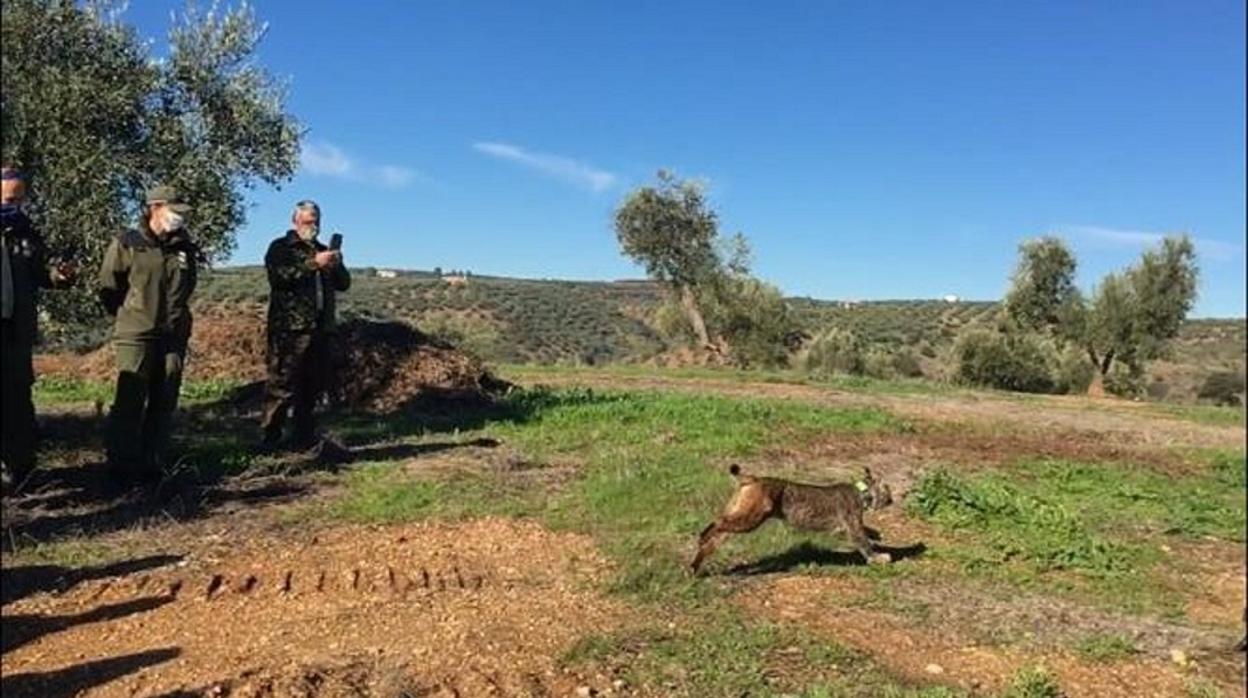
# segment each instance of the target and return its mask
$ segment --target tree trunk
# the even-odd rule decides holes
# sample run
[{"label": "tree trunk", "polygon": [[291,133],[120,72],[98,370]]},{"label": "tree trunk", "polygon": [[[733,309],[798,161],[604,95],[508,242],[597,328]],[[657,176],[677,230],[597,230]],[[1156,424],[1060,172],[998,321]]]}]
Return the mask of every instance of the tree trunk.
[{"label": "tree trunk", "polygon": [[1111,350],[1106,353],[1104,357],[1098,358],[1094,350],[1088,347],[1088,354],[1095,369],[1093,379],[1089,386],[1086,394],[1090,397],[1101,398],[1106,396],[1104,385],[1105,379],[1109,372],[1115,357],[1115,351]]},{"label": "tree trunk", "polygon": [[689,320],[700,345],[704,348],[710,347],[711,343],[704,319],[698,306],[696,297],[691,286],[683,284],[680,288],[680,302]]},{"label": "tree trunk", "polygon": [[1089,385],[1087,391],[1087,396],[1097,398],[1102,398],[1105,396],[1104,383],[1104,376],[1100,373],[1099,368],[1094,375],[1092,382]]}]

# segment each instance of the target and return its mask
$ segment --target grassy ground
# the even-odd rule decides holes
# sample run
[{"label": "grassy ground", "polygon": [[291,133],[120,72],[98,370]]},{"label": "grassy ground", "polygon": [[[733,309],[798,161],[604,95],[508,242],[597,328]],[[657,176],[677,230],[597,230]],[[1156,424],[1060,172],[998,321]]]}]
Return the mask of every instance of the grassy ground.
[{"label": "grassy ground", "polygon": [[[1113,459],[1080,461],[1035,457],[994,464],[967,462],[932,463],[892,519],[910,535],[925,535],[929,552],[885,568],[826,563],[828,548],[848,549],[840,537],[796,532],[775,522],[725,543],[712,560],[713,575],[696,577],[685,571],[696,535],[734,490],[727,465],[781,451],[799,455],[836,435],[882,438],[915,431],[914,422],[878,406],[815,406],[799,401],[638,390],[518,389],[497,406],[474,413],[427,413],[394,420],[339,418],[332,426],[348,443],[419,452],[449,444],[502,443],[491,463],[422,467],[423,458],[365,460],[334,479],[341,492],[288,510],[286,520],[379,523],[492,515],[535,519],[551,529],[591,535],[615,566],[610,588],[651,620],[627,631],[586,637],[564,657],[568,665],[623,665],[629,682],[666,695],[955,696],[959,691],[895,676],[873,657],[818,635],[742,613],[734,597],[750,581],[732,572],[763,560],[783,559],[777,570],[787,575],[859,580],[882,590],[862,603],[923,623],[925,608],[889,591],[903,582],[952,589],[990,589],[998,596],[1037,595],[1120,613],[1183,619],[1193,591],[1173,579],[1186,563],[1167,555],[1167,549],[1203,541],[1242,546],[1245,526],[1245,463],[1243,451],[1208,449],[1181,475],[1147,465]],[[248,432],[213,430],[210,422],[197,422],[185,456],[190,465],[233,475],[255,467]],[[1069,641],[1067,649],[1090,662],[1126,662],[1140,652],[1131,636],[1110,630]],[[107,385],[41,381],[35,394],[42,409],[108,400]],[[76,564],[108,558],[82,538],[25,548],[26,560]],[[921,384],[853,380],[813,385],[867,395],[913,396],[957,389]],[[1014,677],[1002,696],[1060,696],[1055,676],[1030,668]],[[808,381],[787,373],[724,373],[690,370],[663,374],[726,383]],[[188,405],[209,405],[233,387],[225,384],[188,384],[183,391]],[[511,367],[506,374],[526,384],[577,371]],[[1240,424],[1203,409],[1171,415],[1211,424]],[[1216,695],[1216,686],[1193,682],[1190,695]],[[640,368],[615,368],[619,375],[645,375]],[[1174,450],[1174,460],[1189,463],[1192,453]]]}]

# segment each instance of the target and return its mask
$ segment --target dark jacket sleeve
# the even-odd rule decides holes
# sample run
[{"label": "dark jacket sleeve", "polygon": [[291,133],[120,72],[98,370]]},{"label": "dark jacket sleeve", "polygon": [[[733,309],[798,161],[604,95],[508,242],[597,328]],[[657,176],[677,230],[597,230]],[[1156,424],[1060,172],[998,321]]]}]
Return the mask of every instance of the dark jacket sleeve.
[{"label": "dark jacket sleeve", "polygon": [[99,298],[106,312],[110,315],[115,315],[125,300],[129,284],[128,280],[129,270],[128,255],[122,246],[120,238],[115,237],[110,243],[105,253],[100,269],[98,280],[98,292]]},{"label": "dark jacket sleeve", "polygon": [[283,239],[275,240],[270,246],[265,256],[265,265],[271,289],[288,289],[293,288],[313,275],[316,270],[314,258],[301,253]]},{"label": "dark jacket sleeve", "polygon": [[53,281],[50,267],[47,263],[46,247],[42,235],[32,224],[27,232],[33,248],[32,270],[36,285],[41,288],[52,288],[57,285]]},{"label": "dark jacket sleeve", "polygon": [[338,292],[345,292],[350,288],[351,282],[351,276],[345,264],[341,263],[341,258],[338,264],[333,267],[332,282],[334,290]]}]

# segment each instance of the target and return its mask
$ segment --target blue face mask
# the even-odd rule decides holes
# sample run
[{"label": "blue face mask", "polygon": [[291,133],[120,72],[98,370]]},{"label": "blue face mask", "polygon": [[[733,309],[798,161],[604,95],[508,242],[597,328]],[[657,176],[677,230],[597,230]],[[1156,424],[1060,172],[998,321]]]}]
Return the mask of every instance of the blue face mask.
[{"label": "blue face mask", "polygon": [[15,204],[4,204],[0,206],[0,218],[7,220],[17,215],[20,211],[20,207]]}]

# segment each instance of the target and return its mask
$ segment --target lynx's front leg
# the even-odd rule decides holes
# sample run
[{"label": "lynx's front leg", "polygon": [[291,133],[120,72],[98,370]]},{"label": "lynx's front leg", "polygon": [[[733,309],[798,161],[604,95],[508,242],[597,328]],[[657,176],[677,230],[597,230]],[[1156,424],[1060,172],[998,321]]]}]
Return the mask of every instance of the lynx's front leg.
[{"label": "lynx's front leg", "polygon": [[868,564],[884,564],[891,563],[892,559],[888,553],[876,551],[874,543],[870,539],[867,534],[861,517],[851,516],[846,518],[843,525],[851,541]]}]

